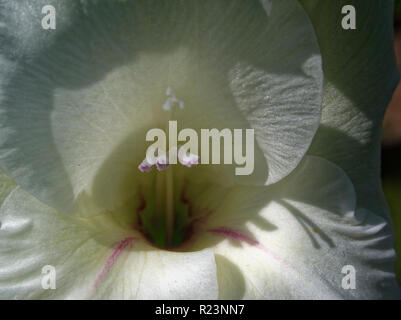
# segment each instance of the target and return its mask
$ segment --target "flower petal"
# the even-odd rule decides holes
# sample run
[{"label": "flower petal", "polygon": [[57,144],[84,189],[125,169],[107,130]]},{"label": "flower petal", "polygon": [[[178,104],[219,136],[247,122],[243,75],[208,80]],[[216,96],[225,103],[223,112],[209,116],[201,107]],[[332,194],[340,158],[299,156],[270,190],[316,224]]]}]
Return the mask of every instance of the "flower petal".
[{"label": "flower petal", "polygon": [[[242,277],[244,285],[233,292],[233,286],[227,277],[219,280],[219,287],[220,298],[279,299],[321,299],[346,298],[369,299],[398,297],[399,291],[393,271],[395,258],[391,229],[385,219],[370,211],[362,208],[356,209],[355,195],[352,184],[342,170],[324,159],[308,156],[299,169],[276,186],[250,189],[239,188],[231,193],[215,213],[211,216],[207,226],[210,235],[207,242],[204,238],[199,243],[205,246],[216,245],[215,253],[224,258],[225,262],[217,264],[220,269],[222,265],[226,270],[218,270],[218,274],[233,273],[237,283],[242,283],[238,280]],[[351,265],[356,270],[355,289],[343,288],[344,267]]]},{"label": "flower petal", "polygon": [[[210,299],[217,298],[217,290],[216,267],[213,250],[207,249],[198,252],[182,253],[163,251],[149,246],[131,232],[123,231],[109,222],[106,229],[92,221],[58,213],[39,202],[21,189],[16,189],[8,197],[0,209],[0,220],[2,224],[0,230],[0,299],[7,299],[140,299]],[[55,267],[56,275],[56,290],[42,288],[42,281],[46,275],[42,273],[42,268],[49,265]]]},{"label": "flower petal", "polygon": [[12,191],[12,190],[16,188],[16,184],[10,178],[6,176],[2,170],[0,168],[0,207],[2,203]]},{"label": "flower petal", "polygon": [[[387,212],[380,186],[380,152],[381,130],[384,111],[399,80],[394,53],[393,40],[393,1],[338,0],[334,1],[301,0],[313,23],[322,54],[325,79],[321,125],[311,147],[310,154],[323,157],[340,166],[347,174],[355,186],[359,205],[370,209],[379,214],[386,216]],[[343,30],[340,25],[343,18],[342,9],[346,5],[354,5],[356,12],[357,30]]]},{"label": "flower petal", "polygon": [[[123,178],[131,175],[145,155],[145,134],[148,129],[163,126],[166,116],[162,107],[166,101],[166,89],[173,88],[177,101],[182,101],[186,108],[174,110],[182,128],[254,128],[256,135],[255,172],[249,177],[243,177],[248,183],[269,184],[280,180],[295,168],[309,146],[320,119],[322,76],[320,54],[309,19],[297,1],[141,1],[81,1],[64,10],[65,2],[53,0],[61,25],[45,36],[38,19],[42,2],[29,5],[29,9],[6,0],[1,15],[7,16],[0,31],[5,44],[1,47],[0,64],[5,71],[0,78],[0,166],[24,188],[45,203],[67,212],[73,211],[72,204],[82,191],[92,191],[98,173],[106,164],[109,171],[107,187],[99,197],[117,199],[112,190],[117,190]],[[18,33],[12,28],[18,24]]]}]

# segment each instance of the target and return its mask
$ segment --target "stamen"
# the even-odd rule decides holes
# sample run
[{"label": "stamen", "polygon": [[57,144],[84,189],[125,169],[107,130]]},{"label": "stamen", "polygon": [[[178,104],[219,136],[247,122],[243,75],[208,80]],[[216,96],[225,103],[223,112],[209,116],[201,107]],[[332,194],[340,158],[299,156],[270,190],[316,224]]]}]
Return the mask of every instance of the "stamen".
[{"label": "stamen", "polygon": [[164,154],[163,155],[156,158],[156,166],[159,171],[165,170],[169,168],[168,155]]},{"label": "stamen", "polygon": [[165,182],[165,177],[163,173],[156,173],[155,195],[154,199],[155,203],[154,202],[155,213],[154,211],[155,222],[160,220],[164,215],[164,206],[165,196],[164,192]]},{"label": "stamen", "polygon": [[[173,244],[175,217],[174,189],[173,172],[173,166],[170,166],[170,161],[175,164],[176,162],[170,159],[177,159],[177,146],[171,146],[169,152],[159,151],[154,164],[149,163],[146,158],[137,168],[142,172],[150,171],[155,164],[159,172],[156,175],[155,187],[154,220],[157,225],[164,217],[165,219],[165,245],[172,248]],[[166,91],[167,99],[162,108],[168,112],[168,118],[169,120],[173,119],[174,111],[174,107],[178,106],[180,109],[184,109],[185,106],[182,100],[181,100],[176,97],[172,88],[168,87]],[[183,152],[182,158],[178,161],[183,165],[189,167],[199,164],[199,157],[193,154]],[[168,132],[168,126],[165,131]]]},{"label": "stamen", "polygon": [[173,186],[174,188],[173,181],[173,167],[170,168],[170,169],[166,171],[166,216],[167,246],[171,247],[173,242],[174,222],[174,193]]},{"label": "stamen", "polygon": [[164,104],[162,108],[166,111],[171,111],[174,106],[175,105],[179,105],[177,106],[181,109],[184,109],[185,105],[184,102],[176,97],[172,88],[170,87],[168,87],[166,91],[166,96],[167,94],[168,98]]}]

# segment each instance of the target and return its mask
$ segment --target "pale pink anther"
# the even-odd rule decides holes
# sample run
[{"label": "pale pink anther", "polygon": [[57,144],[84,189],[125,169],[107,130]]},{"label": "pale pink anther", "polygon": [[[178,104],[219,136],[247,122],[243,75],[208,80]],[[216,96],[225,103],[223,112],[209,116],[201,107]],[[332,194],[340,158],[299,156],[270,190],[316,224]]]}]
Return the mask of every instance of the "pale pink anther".
[{"label": "pale pink anther", "polygon": [[199,164],[200,163],[200,159],[197,155],[189,153],[185,153],[185,154],[179,157],[179,162],[183,165],[189,168],[191,168],[191,167]]},{"label": "pale pink anther", "polygon": [[146,158],[142,161],[142,162],[138,167],[138,169],[142,172],[148,172],[152,170],[153,165],[148,162]]},{"label": "pale pink anther", "polygon": [[168,155],[163,155],[156,158],[156,166],[159,171],[165,170],[168,169],[169,165],[168,159]]}]

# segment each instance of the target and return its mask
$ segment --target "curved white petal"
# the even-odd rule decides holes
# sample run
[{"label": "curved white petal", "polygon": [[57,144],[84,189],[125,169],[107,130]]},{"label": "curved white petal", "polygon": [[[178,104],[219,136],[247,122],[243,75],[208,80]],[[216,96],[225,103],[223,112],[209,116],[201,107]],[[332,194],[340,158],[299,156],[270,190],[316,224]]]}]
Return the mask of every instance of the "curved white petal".
[{"label": "curved white petal", "polygon": [[[210,234],[208,242],[204,238],[198,243],[204,246],[215,245],[219,278],[219,298],[272,299],[365,299],[394,298],[400,295],[393,270],[395,258],[391,229],[386,220],[371,211],[362,208],[356,209],[355,195],[352,184],[342,170],[331,163],[321,158],[307,157],[302,166],[278,185],[267,188],[239,188],[231,193],[205,226]],[[355,277],[355,289],[342,285],[347,283],[347,266],[352,266],[356,272]]]},{"label": "curved white petal", "polygon": [[[131,175],[145,156],[145,133],[149,128],[164,127],[166,116],[162,107],[166,101],[166,89],[172,88],[181,107],[174,111],[181,128],[254,128],[256,135],[255,173],[242,179],[249,183],[268,184],[278,181],[294,169],[309,147],[320,118],[322,76],[320,55],[311,24],[298,1],[124,1],[83,1],[65,10],[65,1],[54,1],[60,23],[60,28],[43,33],[37,12],[42,2],[32,4],[27,8],[12,1],[4,1],[1,37],[5,42],[0,51],[0,64],[5,71],[0,78],[0,166],[24,188],[45,203],[70,212],[71,205],[81,192],[92,190],[99,171],[108,170],[108,185],[101,198],[107,198],[111,190],[119,187],[123,178]],[[18,24],[18,32],[12,28]]]},{"label": "curved white petal", "polygon": [[[323,157],[335,163],[345,170],[355,187],[359,204],[385,216],[387,210],[380,190],[380,154],[381,132],[384,111],[388,104],[399,79],[394,52],[393,37],[393,1],[335,0],[337,1],[301,0],[314,26],[322,54],[325,79],[323,100],[322,121],[311,147],[310,154]],[[346,15],[341,13],[344,5],[353,5],[356,11],[356,30],[342,30],[341,21]]]},{"label": "curved white petal", "polygon": [[[61,214],[42,204],[21,189],[16,189],[8,197],[0,209],[0,299],[7,299],[191,299],[212,299],[217,297],[216,265],[212,248],[197,252],[185,253],[167,252],[150,247],[131,232],[124,231],[108,223],[107,228],[101,227],[93,221]],[[49,265],[55,267],[56,275],[55,289],[43,290],[42,283],[49,284],[46,268],[42,275],[42,268]]]}]

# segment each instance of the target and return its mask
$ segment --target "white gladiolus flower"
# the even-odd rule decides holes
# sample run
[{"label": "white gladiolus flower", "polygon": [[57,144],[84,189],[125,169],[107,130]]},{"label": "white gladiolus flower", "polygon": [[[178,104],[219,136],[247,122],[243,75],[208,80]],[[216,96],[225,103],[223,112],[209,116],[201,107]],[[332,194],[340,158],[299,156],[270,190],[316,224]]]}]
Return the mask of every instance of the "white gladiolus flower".
[{"label": "white gladiolus flower", "polygon": [[[391,46],[391,20],[382,18],[391,15],[391,5],[354,0],[362,21],[359,32],[344,33],[340,26],[342,1],[250,0],[125,0],[120,1],[0,0],[0,193],[0,299],[267,299],[394,298],[399,294],[393,270],[395,256],[386,208],[379,186],[379,135],[382,113],[398,80]],[[197,154],[187,153],[175,165],[168,162],[168,151],[151,163],[146,158],[146,131],[155,128],[164,128],[174,119],[180,128],[205,129],[255,129],[254,172],[249,175],[235,175],[235,165],[201,164]],[[42,30],[42,6],[53,4],[57,13],[56,30]],[[41,269],[46,265],[54,266],[57,275],[55,290],[43,289]],[[355,288],[344,288],[344,266],[352,266],[356,271]]]}]

